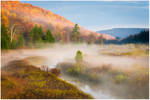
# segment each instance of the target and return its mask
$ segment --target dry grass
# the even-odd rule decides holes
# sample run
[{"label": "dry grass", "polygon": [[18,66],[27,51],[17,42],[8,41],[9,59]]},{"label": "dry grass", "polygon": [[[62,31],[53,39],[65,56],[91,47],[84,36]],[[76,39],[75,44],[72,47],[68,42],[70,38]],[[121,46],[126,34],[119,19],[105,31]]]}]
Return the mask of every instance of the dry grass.
[{"label": "dry grass", "polygon": [[149,56],[149,50],[148,45],[143,45],[145,44],[141,45],[143,44],[129,44],[127,45],[119,45],[121,46],[115,45],[111,45],[107,47],[104,47],[107,49],[103,51],[100,52],[105,55],[116,56]]},{"label": "dry grass", "polygon": [[109,65],[103,65],[98,67],[94,67],[88,66],[88,62],[87,65],[81,64],[77,68],[75,63],[69,63],[65,62],[67,63],[61,63],[57,66],[63,73],[63,74],[68,76],[71,78],[75,78],[76,82],[77,80],[84,84],[85,83],[95,88],[104,87],[107,83],[109,86],[103,89],[109,89],[110,92],[115,96],[119,96],[119,98],[123,98],[138,99],[145,99],[149,98],[149,71],[148,67],[145,67],[134,65],[132,67],[128,68],[112,67]]},{"label": "dry grass", "polygon": [[2,85],[1,83],[2,91],[2,98],[5,99],[53,99],[51,98],[59,99],[63,99],[67,98],[72,99],[80,99],[85,98],[83,99],[93,98],[90,95],[85,93],[80,90],[75,86],[63,80],[62,80],[55,75],[50,72],[47,72],[40,70],[41,69],[31,65],[29,65],[24,61],[20,60],[16,60],[11,62],[6,66],[2,68],[2,81],[1,79]]}]

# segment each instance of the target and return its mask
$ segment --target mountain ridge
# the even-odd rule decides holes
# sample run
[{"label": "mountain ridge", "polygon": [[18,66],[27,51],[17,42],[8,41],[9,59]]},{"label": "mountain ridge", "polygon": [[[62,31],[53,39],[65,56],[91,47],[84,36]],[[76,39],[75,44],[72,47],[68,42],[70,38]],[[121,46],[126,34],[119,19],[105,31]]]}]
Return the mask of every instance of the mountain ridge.
[{"label": "mountain ridge", "polygon": [[115,36],[115,37],[124,38],[129,36],[130,35],[138,34],[140,32],[144,30],[147,30],[149,28],[111,28],[113,29],[109,29],[97,31],[99,33],[104,33]]},{"label": "mountain ridge", "polygon": [[[14,23],[18,25],[19,29],[23,31],[19,32],[22,33],[21,32],[25,33],[29,32],[32,27],[36,24],[41,26],[45,29],[44,30],[50,29],[55,37],[60,39],[61,38],[65,41],[69,41],[70,39],[72,30],[75,24],[76,23],[74,23],[59,15],[52,12],[52,11],[41,8],[37,6],[34,6],[28,3],[22,3],[18,1],[2,1],[1,6],[2,4],[2,15],[7,17],[8,19],[9,25],[14,24]],[[79,25],[80,27],[80,31],[82,39],[83,38],[87,38],[85,39],[91,38],[91,36],[92,34],[94,39],[98,39],[102,36],[107,37],[106,39],[115,39],[115,37],[106,35],[104,34],[97,34],[96,32],[90,31],[86,29]]]}]

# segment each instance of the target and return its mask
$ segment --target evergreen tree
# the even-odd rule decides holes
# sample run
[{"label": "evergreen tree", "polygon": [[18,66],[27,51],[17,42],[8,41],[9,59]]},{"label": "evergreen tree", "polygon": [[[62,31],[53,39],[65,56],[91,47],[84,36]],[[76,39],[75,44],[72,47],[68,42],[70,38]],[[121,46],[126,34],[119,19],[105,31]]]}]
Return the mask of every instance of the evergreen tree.
[{"label": "evergreen tree", "polygon": [[25,42],[24,39],[23,35],[21,34],[18,39],[17,46],[18,47],[24,47]]},{"label": "evergreen tree", "polygon": [[79,40],[80,33],[79,30],[80,29],[78,25],[79,24],[75,24],[75,25],[72,32],[72,40],[78,42]]},{"label": "evergreen tree", "polygon": [[55,39],[52,34],[50,30],[47,30],[46,35],[46,42],[53,43],[55,42]]},{"label": "evergreen tree", "polygon": [[44,34],[43,30],[41,26],[39,28],[36,24],[35,27],[31,29],[30,34],[29,32],[30,36],[30,42],[34,43],[39,42],[37,43],[42,42],[42,38]]},{"label": "evergreen tree", "polygon": [[16,49],[17,47],[17,45],[16,40],[13,39],[10,45],[11,50],[12,49]]},{"label": "evergreen tree", "polygon": [[81,62],[83,60],[83,56],[81,51],[79,49],[76,53],[76,54],[75,58],[76,62]]},{"label": "evergreen tree", "polygon": [[2,24],[1,29],[1,48],[4,49],[9,49],[10,47],[10,38],[8,34],[7,29],[4,24]]}]

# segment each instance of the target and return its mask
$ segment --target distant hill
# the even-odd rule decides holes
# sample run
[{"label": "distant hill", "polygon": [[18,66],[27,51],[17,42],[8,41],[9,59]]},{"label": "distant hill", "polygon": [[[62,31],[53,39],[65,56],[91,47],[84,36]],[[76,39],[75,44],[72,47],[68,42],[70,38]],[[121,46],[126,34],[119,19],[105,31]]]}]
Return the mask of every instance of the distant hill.
[{"label": "distant hill", "polygon": [[147,28],[115,28],[106,30],[96,31],[99,33],[103,33],[108,34],[113,36],[118,37],[121,39],[129,36],[130,35],[132,35],[137,34],[143,30],[149,29]]},{"label": "distant hill", "polygon": [[141,31],[139,34],[131,35],[126,38],[125,38],[120,42],[125,43],[149,43],[149,31],[148,30],[146,31]]},{"label": "distant hill", "polygon": [[149,42],[149,30],[144,30],[146,31],[142,31],[137,34],[131,35],[127,37],[120,40],[109,40],[104,43],[108,44],[112,43],[115,44],[121,44],[134,43],[144,43],[148,44]]}]

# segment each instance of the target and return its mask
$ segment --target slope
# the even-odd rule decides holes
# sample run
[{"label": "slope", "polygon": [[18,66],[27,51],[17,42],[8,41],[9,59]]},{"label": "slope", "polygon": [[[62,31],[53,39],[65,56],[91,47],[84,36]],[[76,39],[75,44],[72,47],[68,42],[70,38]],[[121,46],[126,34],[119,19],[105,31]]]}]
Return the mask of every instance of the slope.
[{"label": "slope", "polygon": [[61,99],[80,99],[84,98],[88,99],[92,98],[90,95],[83,92],[73,85],[59,78],[50,72],[46,72],[41,70],[41,69],[27,63],[26,61],[22,60],[17,60],[10,62],[8,65],[2,68],[2,78],[1,80],[2,94],[1,94],[3,99]]},{"label": "slope", "polygon": [[[75,24],[75,23],[72,22],[59,15],[55,14],[52,12],[48,10],[35,6],[32,5],[27,3],[22,3],[18,1],[4,1],[1,3],[2,7],[2,17],[4,17],[7,19],[8,19],[7,23],[9,27],[13,26],[15,24],[18,31],[18,33],[28,33],[30,30],[35,24],[40,25],[44,28],[44,30],[50,29],[55,37],[55,38],[59,40],[61,39],[65,41],[70,41],[72,29]],[[80,26],[81,39],[82,38],[85,40],[87,40],[89,37],[90,39],[92,34],[92,38],[96,39],[100,39],[98,38],[102,35],[95,33],[97,32],[90,31]],[[106,39],[114,39],[114,37],[112,35],[111,37],[107,35],[103,37],[109,37]],[[105,35],[104,33],[103,35]]]}]

